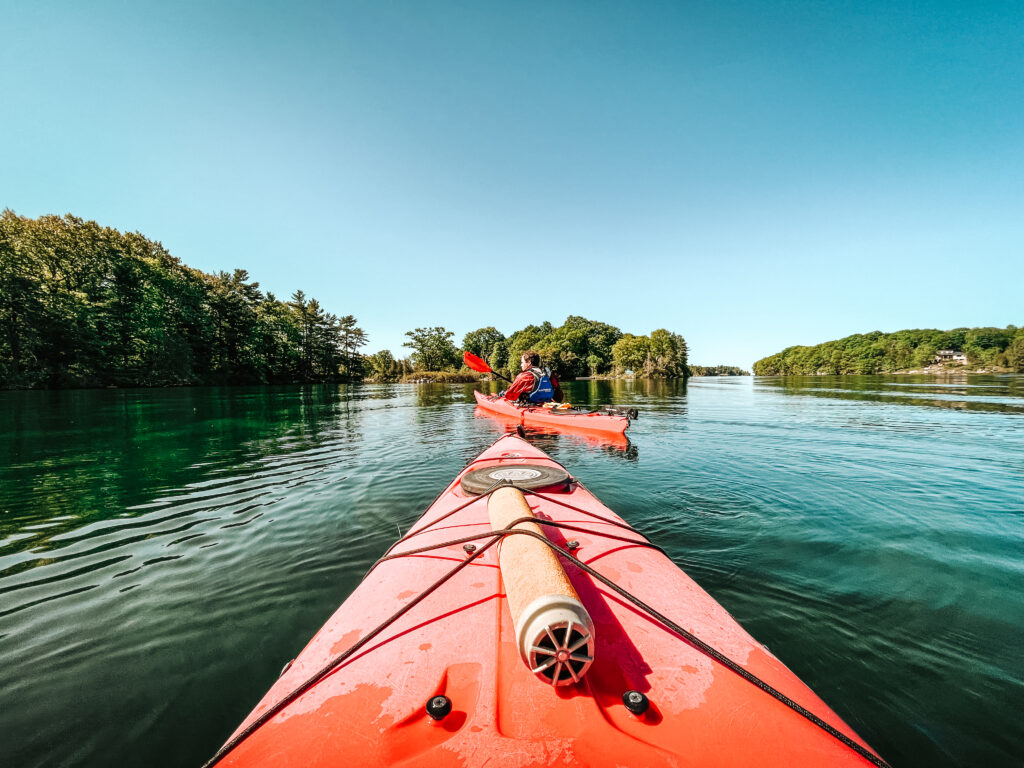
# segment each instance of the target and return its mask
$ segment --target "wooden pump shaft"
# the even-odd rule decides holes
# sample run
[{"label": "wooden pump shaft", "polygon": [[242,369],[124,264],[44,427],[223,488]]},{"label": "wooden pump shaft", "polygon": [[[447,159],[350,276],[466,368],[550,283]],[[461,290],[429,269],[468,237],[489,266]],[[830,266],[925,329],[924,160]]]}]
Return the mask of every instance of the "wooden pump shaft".
[{"label": "wooden pump shaft", "polygon": [[[531,536],[510,534],[500,543],[499,564],[520,654],[533,672],[552,685],[572,684],[579,681],[593,661],[594,641],[593,623],[552,548]],[[505,529],[516,519],[535,517],[522,492],[514,487],[495,490],[488,499],[488,512],[493,531]],[[540,524],[524,521],[513,527],[545,535]]]}]

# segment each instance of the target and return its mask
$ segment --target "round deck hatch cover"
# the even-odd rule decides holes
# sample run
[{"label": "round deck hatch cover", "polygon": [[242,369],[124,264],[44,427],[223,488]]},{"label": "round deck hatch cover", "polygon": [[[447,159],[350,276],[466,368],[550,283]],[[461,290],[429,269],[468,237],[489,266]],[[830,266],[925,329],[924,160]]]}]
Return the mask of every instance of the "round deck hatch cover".
[{"label": "round deck hatch cover", "polygon": [[538,465],[520,464],[512,466],[496,466],[472,470],[462,477],[461,484],[462,491],[472,494],[481,494],[497,484],[502,484],[524,489],[537,489],[568,484],[570,476],[563,468]]},{"label": "round deck hatch cover", "polygon": [[543,474],[538,470],[527,467],[514,467],[512,468],[499,469],[487,473],[488,477],[495,479],[504,479],[513,481],[521,481],[535,479]]}]

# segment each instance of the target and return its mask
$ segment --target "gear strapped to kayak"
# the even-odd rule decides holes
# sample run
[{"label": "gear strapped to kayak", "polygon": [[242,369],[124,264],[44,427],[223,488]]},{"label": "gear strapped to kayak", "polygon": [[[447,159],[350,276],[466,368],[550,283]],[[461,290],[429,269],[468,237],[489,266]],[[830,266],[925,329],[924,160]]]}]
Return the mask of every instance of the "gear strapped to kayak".
[{"label": "gear strapped to kayak", "polygon": [[[501,759],[505,742],[512,738],[506,760],[510,765],[548,765],[556,754],[579,765],[675,765],[684,754],[693,765],[887,765],[787,669],[738,627],[729,615],[667,559],[665,553],[616,516],[574,480],[525,489],[535,467],[565,469],[525,441],[506,435],[466,467],[411,530],[370,567],[361,585],[317,635],[207,766],[223,761],[236,765],[455,765],[480,763],[484,754]],[[480,471],[509,470],[482,491],[462,491],[463,479]],[[640,587],[678,613],[675,621],[635,594]],[[390,590],[413,585],[402,574],[420,579],[414,590],[399,593],[397,610],[388,608]],[[554,686],[576,691],[570,696],[542,696]],[[446,593],[456,598],[425,612],[428,596],[438,603]],[[498,594],[480,591],[488,577],[497,579]],[[524,687],[531,676],[539,687],[531,697]]]}]

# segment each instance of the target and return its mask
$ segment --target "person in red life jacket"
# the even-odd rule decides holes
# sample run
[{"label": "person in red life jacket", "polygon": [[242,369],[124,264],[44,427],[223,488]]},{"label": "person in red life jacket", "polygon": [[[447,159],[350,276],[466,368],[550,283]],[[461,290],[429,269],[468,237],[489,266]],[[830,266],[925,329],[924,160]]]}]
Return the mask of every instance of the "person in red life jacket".
[{"label": "person in red life jacket", "polygon": [[521,362],[521,371],[508,389],[498,394],[511,402],[524,401],[530,403],[541,403],[553,400],[557,402],[562,402],[563,394],[557,379],[552,373],[539,367],[540,358],[537,352],[529,350],[522,353]]}]

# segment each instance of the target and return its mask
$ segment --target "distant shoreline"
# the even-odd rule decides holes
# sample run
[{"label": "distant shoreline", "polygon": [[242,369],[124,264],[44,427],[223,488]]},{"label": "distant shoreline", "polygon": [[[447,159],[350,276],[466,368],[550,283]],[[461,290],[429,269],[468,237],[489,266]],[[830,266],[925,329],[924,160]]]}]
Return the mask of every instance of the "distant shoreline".
[{"label": "distant shoreline", "polygon": [[1006,368],[995,367],[987,368],[969,369],[963,366],[948,368],[944,366],[929,366],[924,368],[910,369],[905,369],[892,372],[893,375],[953,375],[976,374],[1012,374],[1016,372]]},{"label": "distant shoreline", "polygon": [[991,327],[957,328],[950,330],[928,329],[909,329],[886,333],[879,331],[853,335],[811,346],[796,345],[754,362],[752,368],[755,374],[768,376],[775,375],[907,374],[918,375],[940,375],[948,372],[986,374],[1024,372],[1024,328],[1009,324],[1004,328]]},{"label": "distant shoreline", "polygon": [[978,369],[929,367],[924,369],[909,369],[894,371],[870,373],[830,373],[826,372],[806,373],[766,374],[754,375],[758,378],[794,377],[818,377],[891,376],[914,375],[942,377],[973,375],[1009,375],[1020,376],[1024,374],[1007,369]]}]

